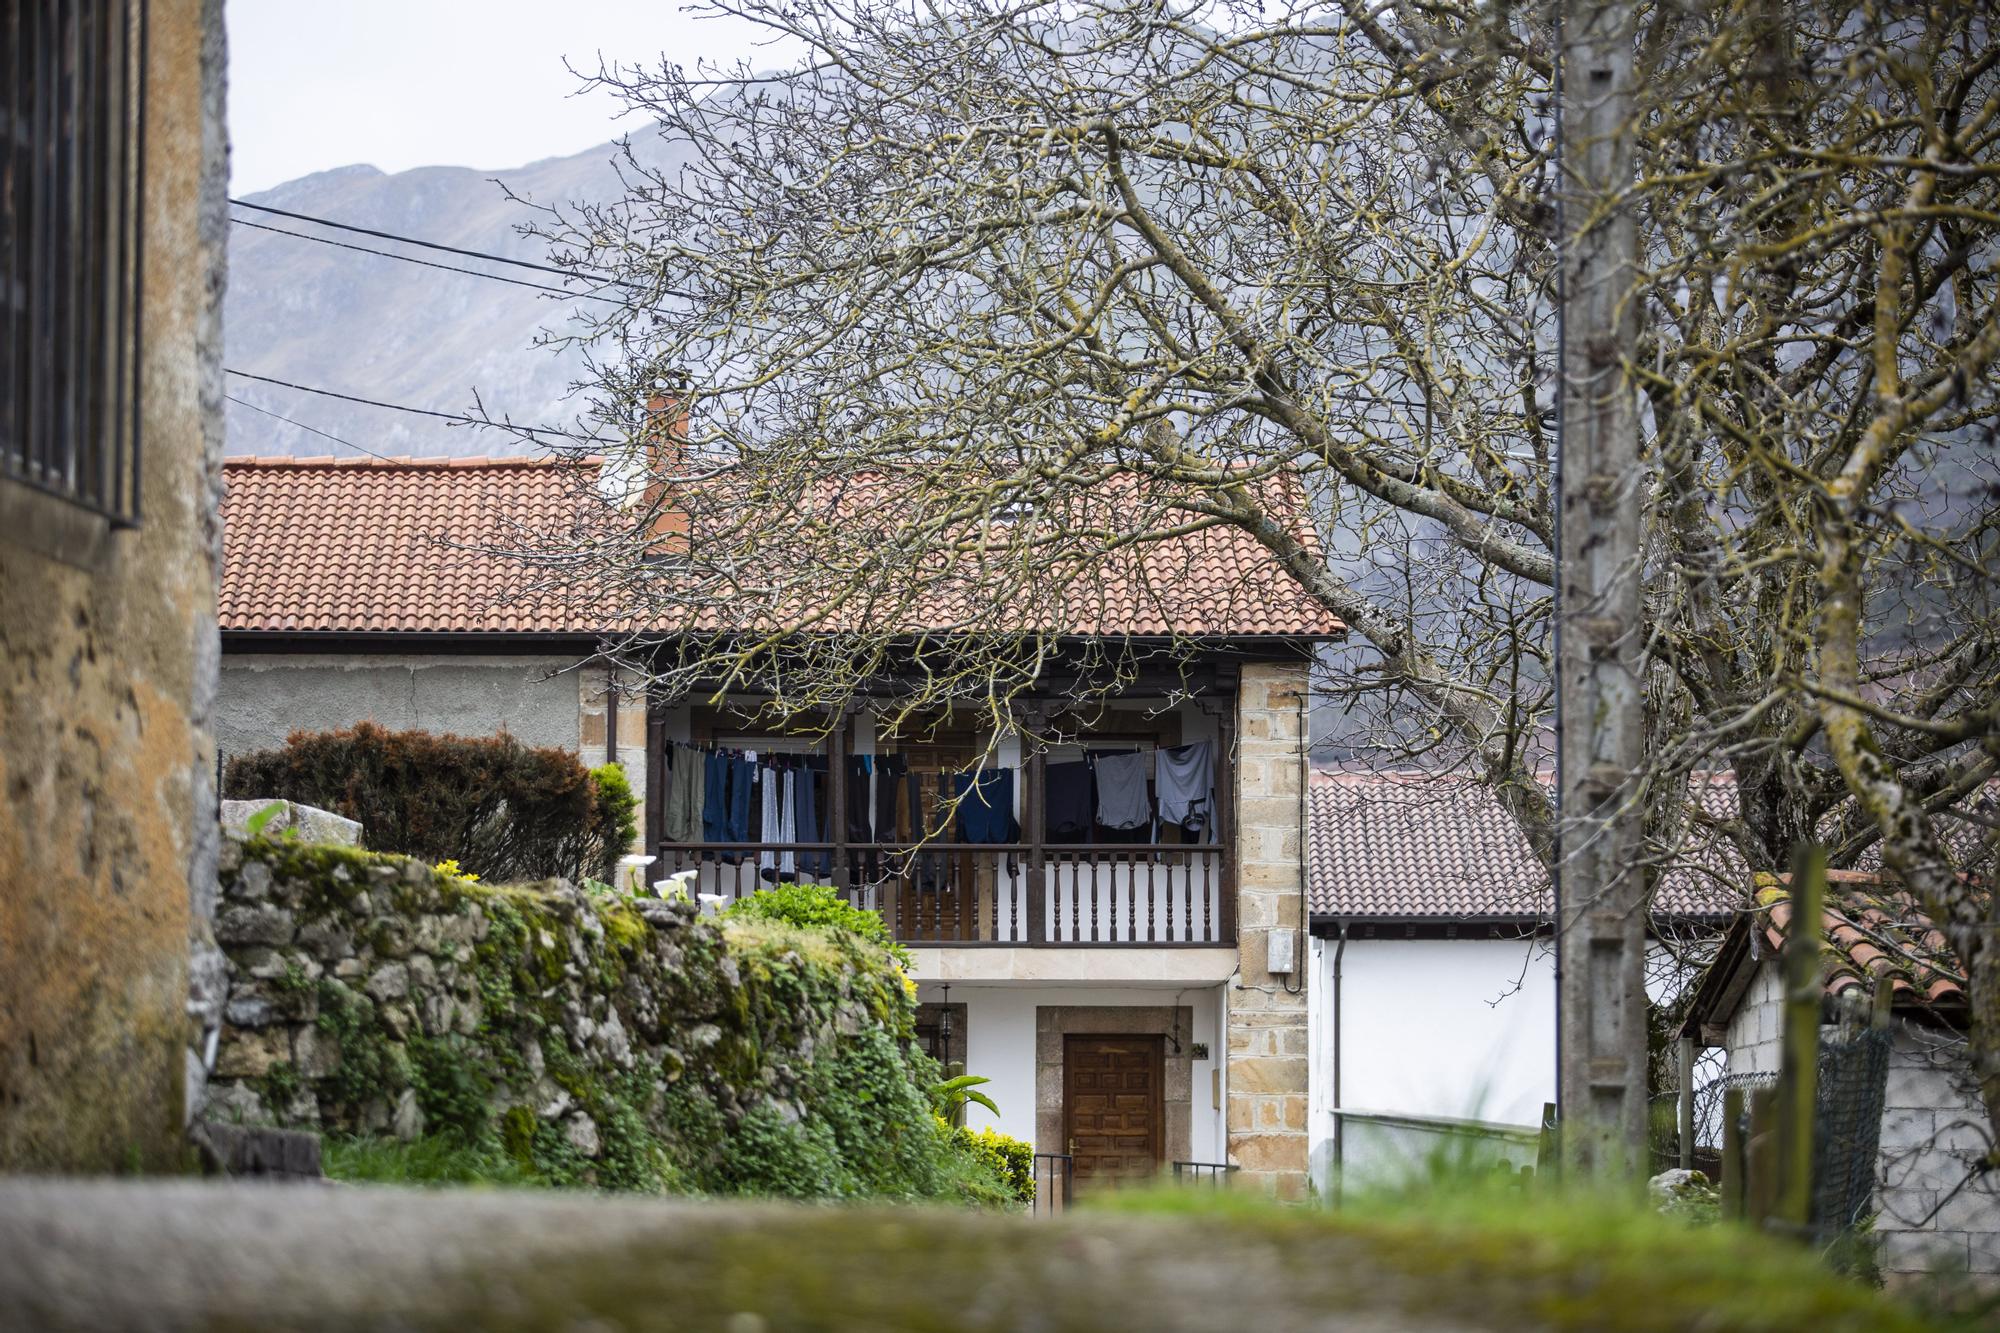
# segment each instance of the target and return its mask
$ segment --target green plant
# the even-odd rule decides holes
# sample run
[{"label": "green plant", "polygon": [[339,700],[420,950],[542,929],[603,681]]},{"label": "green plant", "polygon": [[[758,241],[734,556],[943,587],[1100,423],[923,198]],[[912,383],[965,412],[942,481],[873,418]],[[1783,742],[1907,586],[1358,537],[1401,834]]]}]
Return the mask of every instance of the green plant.
[{"label": "green plant", "polygon": [[907,950],[892,939],[884,919],[875,912],[855,906],[828,885],[780,883],[742,899],[727,909],[723,915],[737,919],[764,919],[784,922],[795,926],[845,931],[887,951],[900,968],[908,969],[912,961]]},{"label": "green plant", "polygon": [[270,796],[329,809],[361,823],[363,842],[370,850],[399,852],[432,863],[449,861],[486,880],[609,878],[617,858],[629,844],[635,800],[622,772],[613,767],[601,785],[573,754],[558,748],[529,748],[508,735],[472,738],[415,731],[392,732],[366,722],[345,730],[293,733],[283,747],[233,756],[224,774],[224,792],[232,796]]},{"label": "green plant", "polygon": [[1035,1196],[1032,1144],[988,1128],[973,1130],[960,1126],[952,1130],[951,1141],[955,1149],[969,1157],[1003,1183],[1011,1202],[1032,1203]]},{"label": "green plant", "polygon": [[596,793],[598,818],[608,832],[613,848],[604,872],[599,878],[607,878],[619,855],[637,839],[636,812],[639,804],[621,763],[613,762],[591,769],[590,774]]},{"label": "green plant", "polygon": [[932,1085],[929,1092],[938,1114],[950,1124],[961,1125],[967,1103],[977,1103],[997,1116],[1001,1113],[996,1104],[983,1093],[976,1091],[977,1086],[991,1082],[989,1078],[967,1074],[947,1079]]},{"label": "green plant", "polygon": [[262,836],[263,831],[275,817],[286,809],[286,801],[272,801],[252,814],[245,820],[245,833],[248,838],[256,838]]},{"label": "green plant", "polygon": [[407,1143],[391,1139],[333,1134],[322,1141],[323,1170],[330,1179],[370,1183],[516,1186],[546,1184],[532,1169],[490,1142],[468,1142],[455,1136],[426,1136]]}]

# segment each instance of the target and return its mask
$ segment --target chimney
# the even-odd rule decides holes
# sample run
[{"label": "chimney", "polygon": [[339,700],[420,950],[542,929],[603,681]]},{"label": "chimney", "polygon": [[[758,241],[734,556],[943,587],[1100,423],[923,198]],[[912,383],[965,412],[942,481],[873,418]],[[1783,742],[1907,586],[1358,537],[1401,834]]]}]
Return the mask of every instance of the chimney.
[{"label": "chimney", "polygon": [[656,390],[648,399],[646,422],[642,437],[646,456],[647,476],[644,492],[645,512],[651,515],[651,535],[662,540],[661,547],[666,550],[685,549],[690,527],[689,513],[673,500],[673,493],[686,472],[688,423],[684,399],[678,392]]}]

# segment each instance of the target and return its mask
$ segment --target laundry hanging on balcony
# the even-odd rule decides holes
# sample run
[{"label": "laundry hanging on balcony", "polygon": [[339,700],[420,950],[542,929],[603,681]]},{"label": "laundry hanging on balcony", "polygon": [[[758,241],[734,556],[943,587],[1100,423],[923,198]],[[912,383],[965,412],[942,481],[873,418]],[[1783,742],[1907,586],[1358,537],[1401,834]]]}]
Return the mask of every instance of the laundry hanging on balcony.
[{"label": "laundry hanging on balcony", "polygon": [[1210,742],[1205,740],[1158,751],[1156,770],[1158,817],[1161,824],[1179,827],[1189,836],[1199,840],[1208,832],[1213,816],[1214,752]]}]

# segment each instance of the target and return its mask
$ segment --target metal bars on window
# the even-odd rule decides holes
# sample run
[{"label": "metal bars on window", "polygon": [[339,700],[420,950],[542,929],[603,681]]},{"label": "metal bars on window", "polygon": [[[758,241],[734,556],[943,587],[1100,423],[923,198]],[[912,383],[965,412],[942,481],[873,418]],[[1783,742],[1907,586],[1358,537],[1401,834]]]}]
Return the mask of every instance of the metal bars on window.
[{"label": "metal bars on window", "polygon": [[139,421],[144,73],[147,0],[10,0],[0,15],[0,469],[8,479],[65,497],[126,527],[139,518],[141,453]]}]

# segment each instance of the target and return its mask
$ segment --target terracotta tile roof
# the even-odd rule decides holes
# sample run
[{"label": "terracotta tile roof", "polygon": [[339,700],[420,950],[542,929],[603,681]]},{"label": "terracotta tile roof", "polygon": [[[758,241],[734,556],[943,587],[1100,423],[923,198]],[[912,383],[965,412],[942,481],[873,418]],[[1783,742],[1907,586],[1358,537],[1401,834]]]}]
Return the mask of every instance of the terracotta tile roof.
[{"label": "terracotta tile roof", "polygon": [[592,502],[579,494],[575,473],[548,460],[478,459],[229,458],[224,462],[224,568],[220,601],[221,628],[233,631],[562,632],[577,629],[555,599],[533,594],[521,567],[509,560],[449,548],[440,541],[497,542],[516,532],[544,532],[576,521]]},{"label": "terracotta tile roof", "polygon": [[[547,553],[572,534],[592,529],[604,534],[621,521],[594,496],[598,467],[571,468],[536,460],[355,460],[236,458],[225,462],[223,628],[236,631],[592,631],[607,628],[586,589],[556,587],[522,562],[455,549],[497,544]],[[1246,533],[1224,525],[1129,549],[1052,588],[996,588],[992,577],[933,572],[902,629],[987,628],[997,600],[1016,628],[1048,623],[1077,634],[1334,637],[1343,627]],[[844,541],[824,554],[828,561],[877,558],[883,497],[880,479],[858,478],[822,500],[832,518],[850,514]],[[754,588],[732,603],[748,623],[768,623],[782,614],[759,608]],[[671,628],[726,628],[711,609],[680,618]],[[655,625],[677,619],[672,608],[654,604],[645,614]],[[1121,502],[1114,488],[1092,517],[1114,516]]]},{"label": "terracotta tile roof", "polygon": [[[1551,906],[1547,875],[1514,821],[1485,785],[1459,775],[1322,773],[1309,786],[1308,877],[1310,912],[1315,916],[1356,919],[1438,921],[1547,919]],[[1680,917],[1720,917],[1742,904],[1744,875],[1732,852],[1713,849],[1693,867],[1665,874],[1654,899],[1657,912]],[[1713,813],[1727,813],[1735,797],[1727,779],[1696,778],[1698,796]]]},{"label": "terracotta tile roof", "polygon": [[[1855,988],[1871,994],[1877,977],[1888,976],[1897,1004],[1950,1007],[1964,1004],[1963,969],[1941,933],[1908,891],[1878,873],[1829,870],[1827,902],[1822,911],[1824,993],[1832,997]],[[1792,925],[1793,910],[1786,878],[1770,877],[1757,894],[1759,909],[1745,918],[1745,928],[1758,936],[1757,957],[1776,954]]]},{"label": "terracotta tile roof", "polygon": [[[1927,1020],[1955,1024],[1963,1018],[1967,999],[1960,977],[1963,970],[1941,934],[1907,891],[1878,872],[1830,870],[1821,923],[1823,993],[1830,998],[1851,992],[1872,996],[1878,976],[1890,978],[1893,1005]],[[1710,1046],[1720,1046],[1760,963],[1776,958],[1791,925],[1792,910],[1785,877],[1769,876],[1757,893],[1758,906],[1735,917],[1696,989],[1680,1030]]]}]

